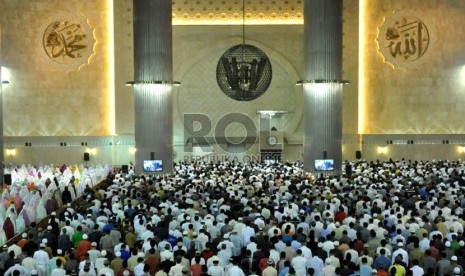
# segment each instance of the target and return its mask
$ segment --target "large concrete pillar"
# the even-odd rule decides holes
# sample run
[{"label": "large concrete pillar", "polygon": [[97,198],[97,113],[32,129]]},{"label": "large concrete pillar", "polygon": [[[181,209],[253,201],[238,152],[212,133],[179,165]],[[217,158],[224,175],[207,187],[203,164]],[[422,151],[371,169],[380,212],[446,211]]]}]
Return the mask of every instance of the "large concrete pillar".
[{"label": "large concrete pillar", "polygon": [[334,172],[340,172],[342,164],[342,148],[341,144],[342,136],[342,20],[342,0],[305,0],[304,5],[305,77],[303,81],[304,89],[304,166],[306,171],[315,172],[315,159],[334,159]]},{"label": "large concrete pillar", "polygon": [[[4,144],[4,137],[3,116],[3,80],[1,70],[1,66],[0,69],[0,183],[4,185],[4,151],[5,153]],[[2,63],[0,61],[0,67]],[[0,31],[0,35],[1,37],[1,33]],[[1,50],[0,48],[0,52],[1,54]],[[1,43],[1,38],[0,41]]]},{"label": "large concrete pillar", "polygon": [[[4,141],[3,110],[3,80],[1,66],[4,64],[0,57],[0,59],[0,185],[5,183],[4,182],[4,151],[5,153],[4,145]],[[0,21],[0,56],[1,58],[2,51],[1,47],[2,43],[2,25]]]},{"label": "large concrete pillar", "polygon": [[134,68],[135,136],[136,147],[135,166],[136,173],[141,173],[143,169],[143,160],[163,160],[163,173],[170,173],[173,168],[173,141],[172,89],[172,0],[133,0],[134,16]]}]

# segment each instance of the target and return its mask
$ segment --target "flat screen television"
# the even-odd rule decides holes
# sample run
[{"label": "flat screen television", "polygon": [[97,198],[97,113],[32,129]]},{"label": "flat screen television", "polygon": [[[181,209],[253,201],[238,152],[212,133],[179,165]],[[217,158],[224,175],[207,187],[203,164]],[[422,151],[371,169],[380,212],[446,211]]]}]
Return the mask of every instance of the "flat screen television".
[{"label": "flat screen television", "polygon": [[163,170],[163,164],[162,160],[144,160],[143,169],[144,167],[144,172],[162,172]]},{"label": "flat screen television", "polygon": [[334,169],[334,160],[332,159],[318,159],[316,160],[315,161],[315,171],[333,171]]}]

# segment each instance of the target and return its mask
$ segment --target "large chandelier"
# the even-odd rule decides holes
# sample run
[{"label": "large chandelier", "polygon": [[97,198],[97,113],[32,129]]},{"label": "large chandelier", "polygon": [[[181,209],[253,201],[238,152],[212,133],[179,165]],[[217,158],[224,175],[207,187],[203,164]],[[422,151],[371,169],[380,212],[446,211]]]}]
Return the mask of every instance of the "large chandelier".
[{"label": "large chandelier", "polygon": [[224,94],[233,99],[239,101],[250,101],[259,97],[265,93],[271,83],[272,75],[272,69],[270,60],[263,51],[256,47],[245,43],[245,0],[243,0],[243,29],[242,36],[243,40],[242,44],[237,45],[230,48],[222,55],[218,62],[216,72],[217,82]]}]

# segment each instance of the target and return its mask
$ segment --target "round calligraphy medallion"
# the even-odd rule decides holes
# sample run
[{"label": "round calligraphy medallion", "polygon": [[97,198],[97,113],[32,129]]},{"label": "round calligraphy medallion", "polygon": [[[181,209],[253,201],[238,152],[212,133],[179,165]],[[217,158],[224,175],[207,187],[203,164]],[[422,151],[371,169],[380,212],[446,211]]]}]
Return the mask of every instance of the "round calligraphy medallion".
[{"label": "round calligraphy medallion", "polygon": [[413,15],[413,12],[404,11],[400,13],[396,13],[386,18],[384,22],[379,29],[378,38],[377,38],[379,50],[386,62],[390,63],[396,67],[406,67],[411,65],[422,59],[427,51],[430,43],[430,34],[426,25],[421,19]]},{"label": "round calligraphy medallion", "polygon": [[51,18],[45,26],[41,42],[44,50],[48,58],[53,61],[68,69],[78,69],[83,65],[87,64],[93,53],[95,41],[93,34],[93,32],[86,19],[78,14],[67,12],[62,12]]}]

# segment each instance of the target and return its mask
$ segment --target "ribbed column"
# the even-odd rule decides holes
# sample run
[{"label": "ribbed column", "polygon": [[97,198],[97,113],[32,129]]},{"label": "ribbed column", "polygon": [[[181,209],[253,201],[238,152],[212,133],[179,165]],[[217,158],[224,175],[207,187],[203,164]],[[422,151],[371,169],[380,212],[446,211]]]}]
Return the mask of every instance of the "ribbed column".
[{"label": "ribbed column", "polygon": [[[3,66],[3,62],[0,58],[0,167],[0,183],[4,184],[4,171],[3,167],[4,163],[4,151],[5,153],[4,144],[4,138],[3,111],[3,80],[1,66]],[[1,47],[2,43],[2,25],[0,21],[0,57],[2,56],[2,51]]]},{"label": "ribbed column", "polygon": [[334,159],[334,172],[340,172],[342,164],[342,148],[341,144],[342,136],[342,20],[342,0],[305,0],[304,4],[305,52],[304,107],[304,162],[306,171],[313,172],[316,159]]},{"label": "ribbed column", "polygon": [[[3,185],[4,181],[4,171],[3,167],[4,161],[4,151],[5,153],[4,144],[4,136],[3,115],[3,83],[2,85],[3,80],[2,76],[1,67],[0,68],[0,167],[0,181]],[[0,67],[2,65],[1,61],[0,63]],[[0,38],[1,36],[1,31],[0,33]],[[1,47],[0,49],[0,54],[1,52]],[[0,41],[1,43],[1,38]]]},{"label": "ribbed column", "polygon": [[173,125],[172,110],[173,106],[172,93],[172,0],[133,0],[134,14],[134,84],[135,119],[136,165],[136,172],[140,174],[143,170],[143,161],[153,159],[163,160],[163,173],[170,173],[173,168]]}]

